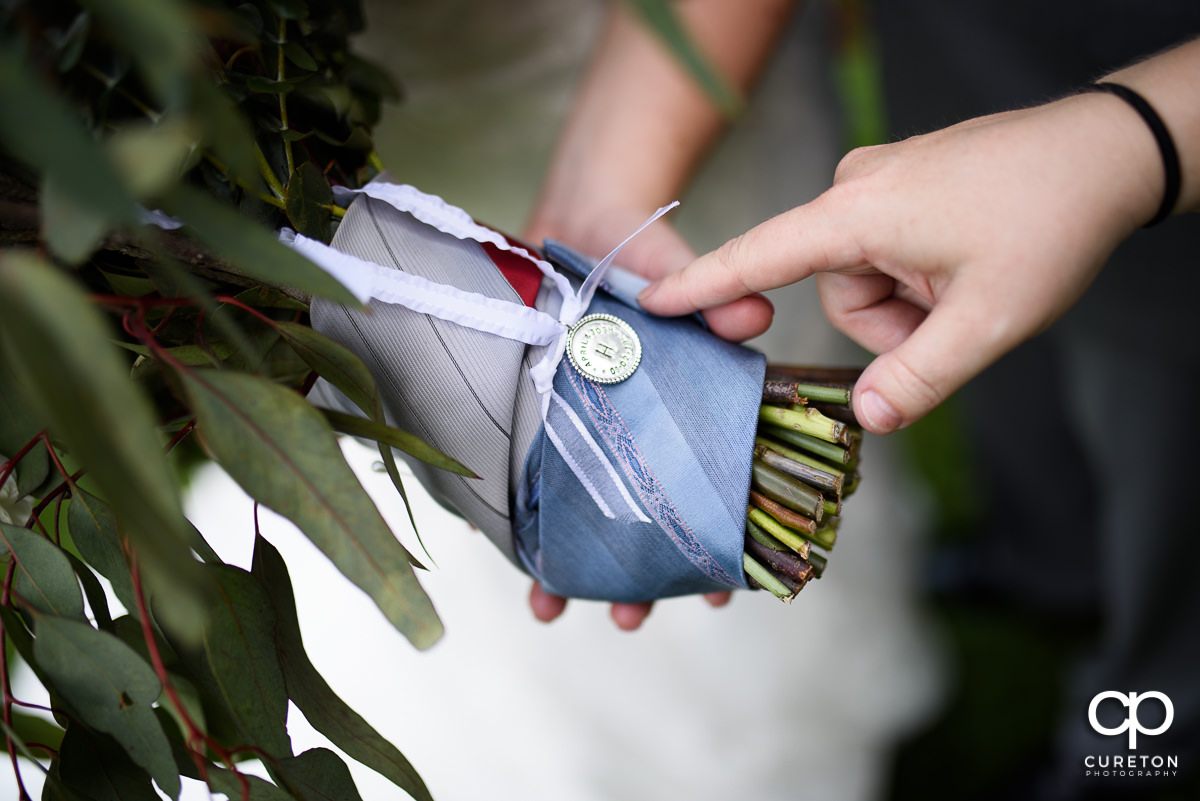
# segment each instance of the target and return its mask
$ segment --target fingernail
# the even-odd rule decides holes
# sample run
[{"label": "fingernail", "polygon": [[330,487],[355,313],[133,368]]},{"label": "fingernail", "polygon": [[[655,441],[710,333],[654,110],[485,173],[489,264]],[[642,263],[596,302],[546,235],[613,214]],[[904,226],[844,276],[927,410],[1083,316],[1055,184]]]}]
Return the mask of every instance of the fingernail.
[{"label": "fingernail", "polygon": [[883,397],[873,390],[868,390],[863,394],[860,404],[867,428],[877,433],[889,433],[899,427],[902,421],[899,414]]},{"label": "fingernail", "polygon": [[637,297],[638,305],[642,304],[656,292],[659,286],[659,282],[655,282],[650,284],[640,291]]}]

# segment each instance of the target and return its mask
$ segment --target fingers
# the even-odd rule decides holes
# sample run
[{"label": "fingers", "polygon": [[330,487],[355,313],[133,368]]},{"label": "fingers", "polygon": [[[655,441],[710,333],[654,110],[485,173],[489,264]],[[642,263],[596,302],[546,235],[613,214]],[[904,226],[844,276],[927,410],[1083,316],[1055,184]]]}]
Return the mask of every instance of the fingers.
[{"label": "fingers", "polygon": [[611,616],[617,627],[624,631],[633,631],[638,629],[649,615],[653,605],[650,601],[640,603],[614,603],[611,608]]},{"label": "fingers", "polygon": [[791,210],[763,223],[718,249],[698,258],[685,268],[663,278],[643,291],[639,298],[641,305],[650,313],[671,316],[717,307],[753,293],[786,285],[803,279],[818,271],[855,266],[862,263],[861,253],[853,238],[831,224],[825,210],[829,202],[826,194],[811,203]]},{"label": "fingers", "polygon": [[732,600],[732,592],[726,591],[724,592],[719,592],[707,593],[703,596],[710,606],[717,608],[727,605]]},{"label": "fingers", "polygon": [[908,425],[924,416],[1024,337],[1023,333],[1009,330],[999,318],[989,317],[986,309],[975,309],[973,304],[956,302],[956,298],[948,294],[901,343],[877,358],[866,368],[856,384],[853,402],[856,415],[866,429],[879,434],[885,434]]},{"label": "fingers", "polygon": [[566,599],[560,596],[554,595],[544,591],[539,582],[534,582],[531,588],[529,599],[529,604],[535,618],[543,622],[550,622],[556,619],[564,612],[566,605]]}]

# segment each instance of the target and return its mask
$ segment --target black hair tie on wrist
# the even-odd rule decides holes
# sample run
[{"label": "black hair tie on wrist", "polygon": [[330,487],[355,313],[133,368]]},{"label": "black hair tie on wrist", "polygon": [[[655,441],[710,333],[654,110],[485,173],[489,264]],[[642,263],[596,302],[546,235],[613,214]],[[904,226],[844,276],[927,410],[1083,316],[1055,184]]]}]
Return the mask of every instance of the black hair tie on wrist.
[{"label": "black hair tie on wrist", "polygon": [[1161,204],[1153,218],[1143,226],[1148,228],[1158,224],[1170,215],[1177,202],[1181,186],[1181,172],[1178,154],[1171,136],[1162,119],[1148,101],[1137,92],[1123,85],[1110,82],[1097,82],[1088,87],[1085,91],[1107,92],[1120,98],[1129,104],[1143,119],[1153,134],[1159,150],[1165,171],[1165,185]]}]

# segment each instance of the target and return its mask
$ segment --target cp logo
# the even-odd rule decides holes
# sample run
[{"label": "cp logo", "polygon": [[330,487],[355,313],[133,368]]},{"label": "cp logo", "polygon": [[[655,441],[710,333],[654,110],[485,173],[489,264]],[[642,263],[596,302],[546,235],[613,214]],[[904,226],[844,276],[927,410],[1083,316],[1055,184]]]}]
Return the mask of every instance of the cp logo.
[{"label": "cp logo", "polygon": [[[1132,692],[1125,694],[1114,691],[1106,691],[1095,695],[1089,706],[1088,713],[1089,722],[1094,730],[1103,735],[1112,736],[1118,735],[1128,730],[1128,741],[1130,750],[1136,749],[1137,734],[1157,735],[1167,730],[1173,721],[1174,712],[1172,703],[1166,695],[1157,691],[1142,693]],[[1103,727],[1097,719],[1097,709],[1102,701],[1112,698],[1128,709],[1127,717],[1122,724],[1114,728]],[[1157,728],[1147,729],[1141,725],[1138,715],[1138,709],[1141,702],[1148,698],[1156,699],[1163,705],[1165,714],[1163,722]]]}]

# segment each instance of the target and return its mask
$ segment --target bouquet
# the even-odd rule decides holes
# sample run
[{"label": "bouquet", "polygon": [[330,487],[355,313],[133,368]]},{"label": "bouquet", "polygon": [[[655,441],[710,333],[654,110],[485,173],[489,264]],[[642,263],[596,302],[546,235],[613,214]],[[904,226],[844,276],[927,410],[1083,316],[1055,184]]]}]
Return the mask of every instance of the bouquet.
[{"label": "bouquet", "polygon": [[[312,326],[362,357],[379,383],[387,421],[471,468],[475,476],[447,472],[406,456],[417,477],[439,503],[477,526],[512,562],[559,596],[626,602],[758,586],[789,601],[812,577],[820,577],[835,539],[844,499],[855,489],[861,432],[848,406],[856,370],[769,367],[761,354],[712,336],[699,317],[657,318],[642,311],[635,300],[645,281],[612,265],[620,248],[598,263],[552,240],[537,250],[478,223],[462,211],[411,187],[375,181],[353,197],[329,249],[299,236],[291,245],[327,269],[370,304],[366,311],[319,298],[311,304]],[[319,381],[309,399],[338,411],[356,414],[356,407],[330,385]]]}]

